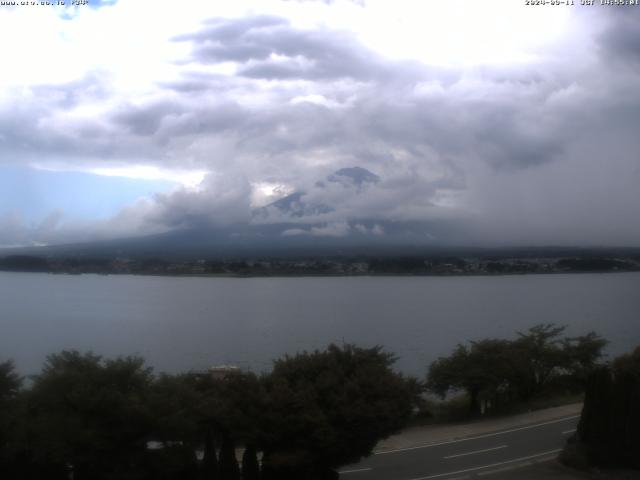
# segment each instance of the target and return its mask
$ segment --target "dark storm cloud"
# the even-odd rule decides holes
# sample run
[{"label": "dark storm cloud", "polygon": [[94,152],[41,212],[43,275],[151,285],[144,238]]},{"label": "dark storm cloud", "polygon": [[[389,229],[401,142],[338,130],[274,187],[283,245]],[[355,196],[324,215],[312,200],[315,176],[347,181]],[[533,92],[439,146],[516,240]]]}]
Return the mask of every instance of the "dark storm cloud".
[{"label": "dark storm cloud", "polygon": [[477,155],[485,159],[489,164],[498,169],[516,169],[537,166],[557,159],[563,150],[564,140],[555,135],[539,130],[533,125],[521,125],[522,120],[518,116],[516,112],[496,112],[492,115],[487,115],[478,119],[466,130],[475,132],[471,144]]}]

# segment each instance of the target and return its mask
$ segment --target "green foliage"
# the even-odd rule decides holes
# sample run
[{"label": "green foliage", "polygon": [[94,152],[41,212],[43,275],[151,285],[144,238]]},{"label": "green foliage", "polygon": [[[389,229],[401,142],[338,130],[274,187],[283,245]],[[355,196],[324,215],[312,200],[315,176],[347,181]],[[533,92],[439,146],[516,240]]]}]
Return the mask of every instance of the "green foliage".
[{"label": "green foliage", "polygon": [[202,474],[203,480],[217,480],[219,477],[219,467],[217,458],[214,438],[212,431],[205,432],[205,439],[202,463]]},{"label": "green foliage", "polygon": [[488,339],[476,342],[471,342],[470,347],[459,345],[450,357],[441,358],[434,362],[429,369],[427,387],[433,392],[443,397],[450,391],[462,390],[468,393],[470,413],[475,413],[479,410],[479,399],[491,399],[495,402],[501,396],[505,397],[510,393],[508,389],[509,381],[516,373],[512,362],[514,355],[514,349],[511,341]]},{"label": "green foliage", "polygon": [[14,399],[17,395],[22,384],[22,379],[15,371],[15,367],[12,361],[7,361],[0,364],[0,405],[5,402]]},{"label": "green foliage", "polygon": [[223,438],[220,453],[219,463],[220,479],[223,480],[240,480],[240,472],[238,463],[235,454],[235,443],[230,435],[226,434]]},{"label": "green foliage", "polygon": [[18,396],[22,385],[22,379],[15,371],[14,363],[10,361],[0,363],[0,471],[11,468],[9,464],[15,455],[19,438],[19,424],[18,420],[19,412]]},{"label": "green foliage", "polygon": [[243,480],[260,480],[260,468],[257,457],[257,451],[255,446],[249,443],[246,447],[243,453],[242,462],[242,476]]},{"label": "green foliage", "polygon": [[562,340],[563,353],[565,354],[565,367],[579,380],[583,383],[587,380],[588,376],[602,356],[602,351],[608,342],[604,339],[600,337],[594,332],[590,332],[586,335],[572,338],[567,338]]},{"label": "green foliage", "polygon": [[154,440],[167,443],[179,440],[194,443],[198,441],[201,429],[199,423],[200,419],[195,410],[200,398],[199,394],[194,389],[188,375],[171,375],[163,374],[155,379],[150,389],[150,393],[147,398],[149,409],[153,414],[152,425],[153,436]]},{"label": "green foliage", "polygon": [[590,463],[602,466],[624,466],[640,469],[640,409],[640,346],[631,353],[617,358],[611,365],[602,367],[590,373],[588,380],[583,411],[578,427],[578,441]]},{"label": "green foliage", "polygon": [[152,416],[147,408],[147,399],[152,379],[150,369],[146,368],[142,359],[135,357],[130,357],[104,361],[91,353],[83,354],[73,351],[64,351],[60,354],[49,356],[41,374],[36,377],[29,398],[29,410],[32,417],[31,424],[38,449],[35,454],[47,457],[34,459],[60,465],[73,465],[75,480],[108,478],[121,472],[138,470],[141,466],[141,459],[146,449],[146,442]]},{"label": "green foliage", "polygon": [[533,327],[513,340],[488,339],[458,346],[450,356],[440,358],[431,364],[427,377],[427,386],[430,391],[444,398],[448,393],[462,390],[468,394],[471,414],[480,411],[480,402],[484,401],[493,406],[507,405],[519,401],[528,402],[545,391],[554,382],[564,381],[568,387],[584,382],[588,373],[596,366],[606,342],[593,332],[577,338],[560,338],[566,328],[552,324],[541,324]]},{"label": "green foliage", "polygon": [[262,443],[264,450],[263,464],[278,471],[318,472],[356,461],[369,454],[378,441],[400,429],[409,418],[419,389],[419,385],[390,370],[395,358],[380,347],[364,349],[349,345],[342,347],[330,345],[327,350],[301,354],[276,361],[272,373],[264,379],[268,403],[265,411]]},{"label": "green foliage", "polygon": [[429,398],[424,399],[421,406],[421,411],[417,412],[410,424],[416,426],[421,426],[440,423],[455,422],[460,422],[466,420],[469,415],[469,399],[466,393],[451,395],[445,399],[437,400]]},{"label": "green foliage", "polygon": [[513,350],[512,359],[514,363],[516,374],[511,380],[520,398],[525,401],[530,399],[542,391],[554,374],[560,369],[568,366],[567,353],[562,349],[560,336],[564,331],[566,327],[552,324],[539,324],[529,329],[527,333],[518,332],[519,338],[512,342]]},{"label": "green foliage", "polygon": [[[72,472],[75,480],[168,480],[213,479],[240,480],[240,470],[235,455],[235,443],[246,446],[243,461],[244,480],[279,478],[314,479],[337,478],[334,468],[369,454],[377,441],[401,428],[410,416],[421,388],[416,380],[406,378],[390,370],[395,358],[378,347],[363,349],[348,345],[342,348],[332,345],[325,351],[301,354],[277,360],[272,373],[261,377],[246,373],[230,374],[223,378],[215,378],[208,373],[154,376],[141,358],[129,357],[111,360],[89,353],[66,351],[50,356],[28,390],[20,390],[21,382],[11,363],[0,364],[0,422],[0,466],[4,480],[67,479]],[[257,458],[258,448],[263,452],[265,471],[261,473]],[[197,461],[195,452],[204,449],[202,462]],[[221,445],[219,455],[214,446]]]}]

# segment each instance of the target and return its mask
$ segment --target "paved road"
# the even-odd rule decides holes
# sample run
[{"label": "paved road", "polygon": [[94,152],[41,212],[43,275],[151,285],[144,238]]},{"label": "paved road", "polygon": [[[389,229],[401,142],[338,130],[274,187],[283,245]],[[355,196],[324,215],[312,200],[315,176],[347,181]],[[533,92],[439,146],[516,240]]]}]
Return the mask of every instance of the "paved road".
[{"label": "paved road", "polygon": [[569,435],[575,431],[579,416],[572,416],[564,418],[528,425],[451,441],[379,452],[361,462],[342,469],[340,478],[346,480],[446,480],[470,478],[480,478],[490,474],[524,464],[551,459],[556,457]]}]

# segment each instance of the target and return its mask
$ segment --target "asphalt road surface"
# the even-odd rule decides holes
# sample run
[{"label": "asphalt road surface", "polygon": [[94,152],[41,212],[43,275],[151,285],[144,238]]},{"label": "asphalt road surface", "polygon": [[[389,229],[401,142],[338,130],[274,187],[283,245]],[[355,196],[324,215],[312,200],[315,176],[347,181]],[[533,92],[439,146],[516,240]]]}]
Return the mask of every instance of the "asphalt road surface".
[{"label": "asphalt road surface", "polygon": [[344,467],[340,472],[340,478],[344,480],[460,480],[468,478],[481,478],[487,475],[539,461],[544,461],[556,457],[564,445],[569,435],[575,431],[579,416],[572,416],[564,418],[528,425],[451,441],[394,450],[379,452],[357,464]]}]

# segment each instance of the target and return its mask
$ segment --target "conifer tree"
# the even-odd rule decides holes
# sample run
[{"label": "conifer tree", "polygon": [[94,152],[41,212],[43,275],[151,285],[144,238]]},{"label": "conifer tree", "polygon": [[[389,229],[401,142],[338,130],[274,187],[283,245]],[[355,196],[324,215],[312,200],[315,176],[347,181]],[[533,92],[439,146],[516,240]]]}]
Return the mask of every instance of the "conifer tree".
[{"label": "conifer tree", "polygon": [[242,461],[242,476],[243,480],[260,480],[260,471],[259,464],[257,458],[257,454],[256,449],[254,445],[247,445],[243,454]]},{"label": "conifer tree", "polygon": [[204,454],[202,462],[202,476],[203,480],[217,480],[220,478],[218,460],[216,455],[215,442],[213,434],[209,429],[205,435]]},{"label": "conifer tree", "polygon": [[220,480],[240,480],[240,472],[238,463],[235,454],[235,443],[230,434],[224,434],[223,436],[219,462]]}]

